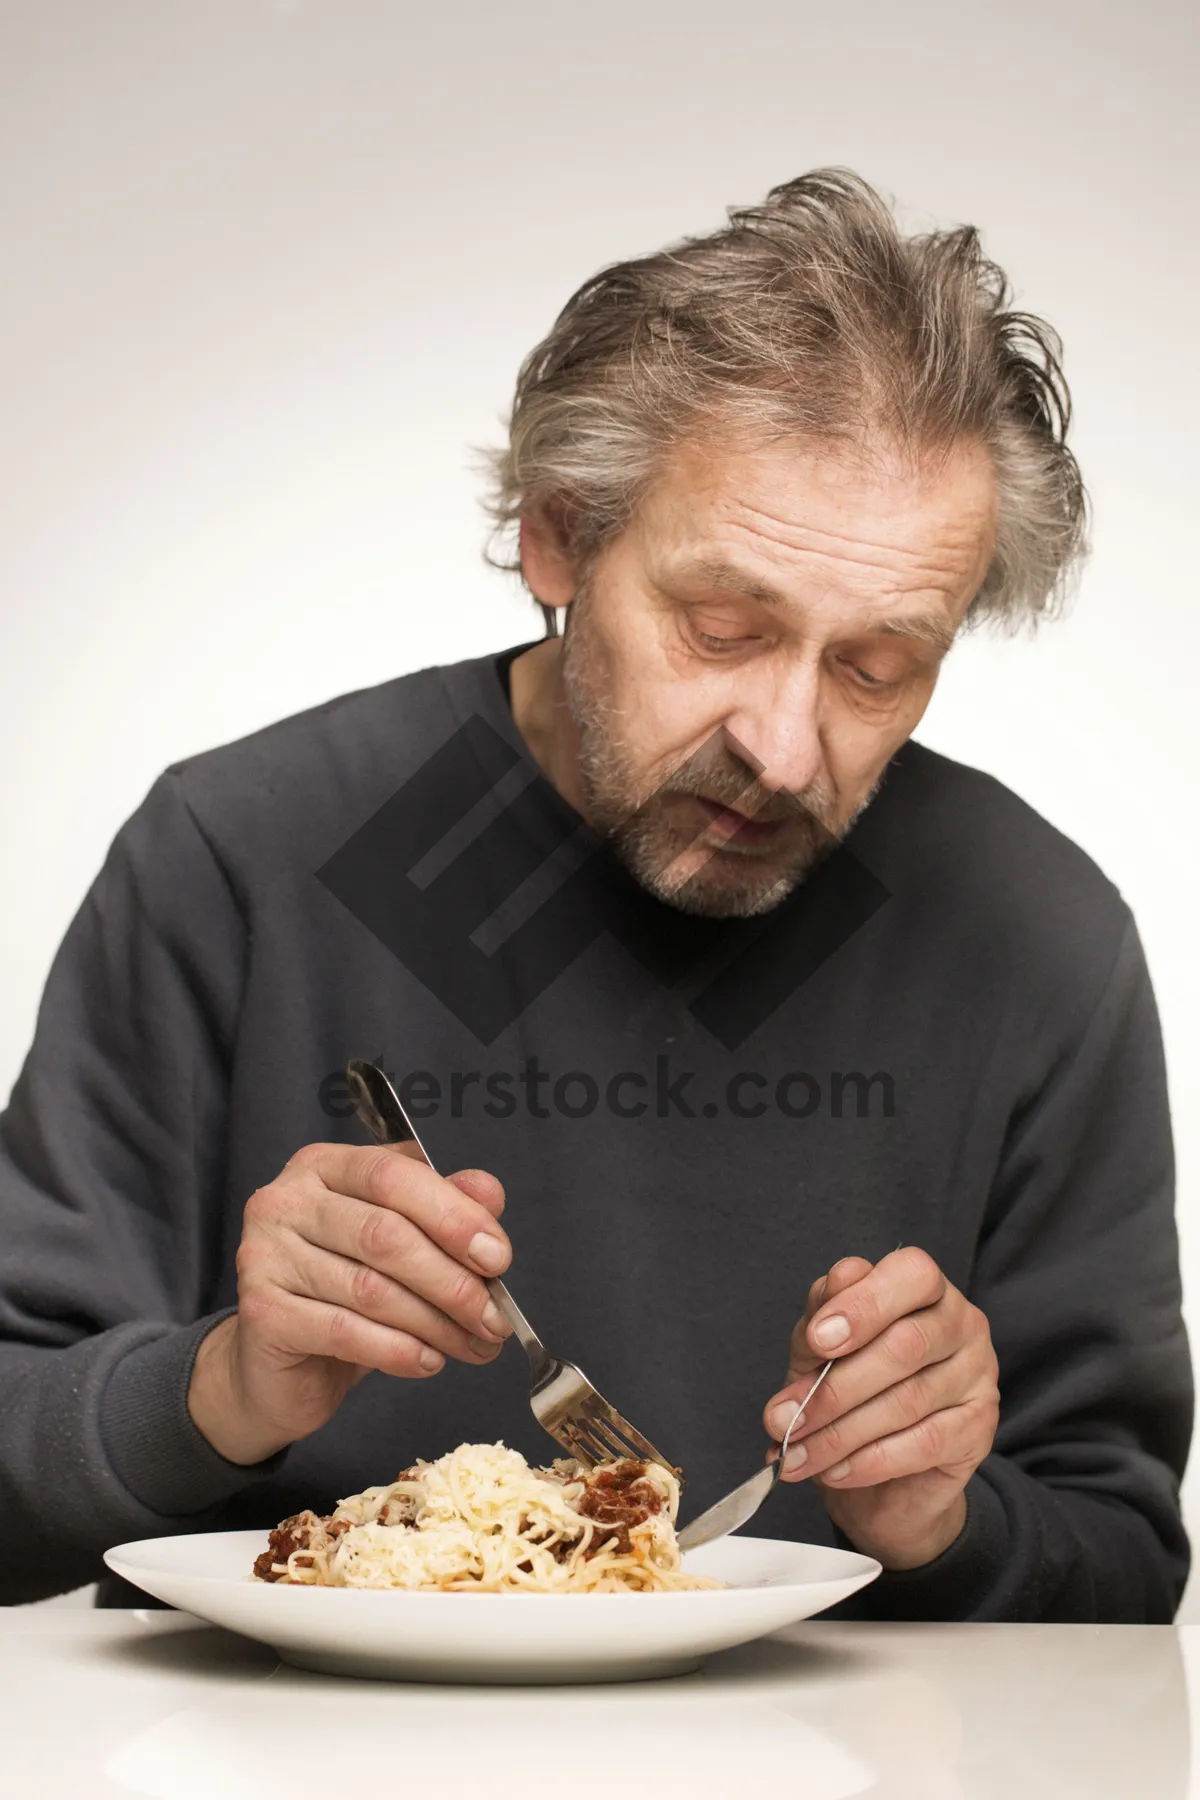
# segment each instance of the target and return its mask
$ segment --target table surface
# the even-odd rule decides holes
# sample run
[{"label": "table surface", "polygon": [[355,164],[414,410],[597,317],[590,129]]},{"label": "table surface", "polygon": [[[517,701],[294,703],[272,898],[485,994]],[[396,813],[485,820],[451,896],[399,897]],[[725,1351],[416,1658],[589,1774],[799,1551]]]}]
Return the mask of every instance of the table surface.
[{"label": "table surface", "polygon": [[638,1790],[650,1800],[727,1800],[756,1791],[821,1800],[860,1794],[888,1800],[1108,1800],[1185,1800],[1190,1788],[1186,1653],[1193,1628],[981,1625],[872,1626],[811,1623],[710,1660],[700,1673],[675,1680],[582,1688],[451,1688],[326,1678],[290,1670],[267,1649],[176,1613],[79,1611],[49,1608],[0,1612],[0,1793],[70,1800],[112,1800],[133,1795],[175,1800],[347,1800],[376,1793],[409,1797],[425,1778],[440,1778],[437,1792],[535,1800],[549,1781],[576,1796]]}]

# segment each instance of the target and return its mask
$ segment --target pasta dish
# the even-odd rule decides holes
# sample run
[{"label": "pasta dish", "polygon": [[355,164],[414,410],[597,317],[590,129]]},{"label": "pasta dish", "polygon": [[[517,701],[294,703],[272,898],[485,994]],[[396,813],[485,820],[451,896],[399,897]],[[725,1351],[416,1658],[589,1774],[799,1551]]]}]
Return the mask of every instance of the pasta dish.
[{"label": "pasta dish", "polygon": [[674,1473],[655,1463],[622,1459],[589,1469],[565,1459],[547,1468],[532,1468],[518,1452],[496,1445],[465,1445],[433,1462],[418,1462],[392,1482],[344,1499],[327,1518],[307,1510],[285,1520],[269,1534],[269,1548],[255,1561],[254,1576],[261,1581],[299,1585],[485,1592],[657,1592],[720,1587],[722,1583],[684,1572],[674,1530],[680,1487]]}]

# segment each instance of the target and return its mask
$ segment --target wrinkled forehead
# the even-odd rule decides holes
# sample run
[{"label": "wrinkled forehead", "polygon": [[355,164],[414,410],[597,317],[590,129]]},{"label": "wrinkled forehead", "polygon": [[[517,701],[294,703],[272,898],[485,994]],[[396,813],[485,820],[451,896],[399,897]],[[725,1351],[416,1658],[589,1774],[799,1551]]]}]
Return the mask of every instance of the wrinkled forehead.
[{"label": "wrinkled forehead", "polygon": [[684,444],[663,461],[629,528],[651,579],[662,584],[780,609],[811,602],[815,591],[868,603],[908,597],[939,601],[955,625],[987,573],[995,543],[997,492],[991,458],[979,442],[965,438],[946,449],[921,455],[902,454],[884,441],[855,445],[787,441],[757,446],[721,442]]}]

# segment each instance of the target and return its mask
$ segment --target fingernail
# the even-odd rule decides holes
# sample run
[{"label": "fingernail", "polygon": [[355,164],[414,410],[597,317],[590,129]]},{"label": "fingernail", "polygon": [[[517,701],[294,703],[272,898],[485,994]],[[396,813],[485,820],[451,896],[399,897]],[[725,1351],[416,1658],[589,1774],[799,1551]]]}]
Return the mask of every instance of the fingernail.
[{"label": "fingernail", "polygon": [[506,1260],[505,1252],[499,1241],[492,1235],[480,1232],[468,1244],[468,1256],[473,1263],[487,1274],[494,1275],[504,1267]]},{"label": "fingernail", "polygon": [[489,1300],[483,1309],[482,1322],[486,1329],[493,1334],[498,1340],[502,1341],[511,1333],[511,1327],[500,1310],[495,1303]]},{"label": "fingernail", "polygon": [[827,1471],[823,1479],[827,1481],[835,1482],[845,1479],[851,1472],[851,1462],[847,1459]]},{"label": "fingernail", "polygon": [[436,1373],[444,1366],[444,1357],[431,1347],[426,1346],[422,1349],[419,1359],[421,1368],[428,1373]]},{"label": "fingernail", "polygon": [[808,1452],[804,1443],[790,1445],[784,1457],[782,1472],[785,1476],[794,1474],[804,1466],[808,1459]]},{"label": "fingernail", "polygon": [[769,1434],[779,1441],[782,1440],[797,1411],[796,1404],[792,1402],[782,1402],[771,1409],[767,1417],[767,1427]]},{"label": "fingernail", "polygon": [[851,1326],[844,1315],[835,1315],[826,1319],[812,1329],[812,1339],[822,1349],[831,1350],[845,1343],[851,1333]]},{"label": "fingernail", "polygon": [[469,1340],[473,1352],[478,1356],[491,1358],[498,1353],[500,1346],[496,1341],[472,1336]]}]

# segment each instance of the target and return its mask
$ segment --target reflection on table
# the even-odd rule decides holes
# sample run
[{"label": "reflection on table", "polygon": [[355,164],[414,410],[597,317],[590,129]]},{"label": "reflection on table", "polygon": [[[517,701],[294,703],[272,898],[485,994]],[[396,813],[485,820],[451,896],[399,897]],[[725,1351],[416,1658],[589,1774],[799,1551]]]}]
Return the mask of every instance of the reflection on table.
[{"label": "reflection on table", "polygon": [[881,1800],[1107,1800],[1186,1800],[1189,1764],[1188,1715],[1180,1633],[1167,1628],[810,1625],[711,1660],[701,1673],[675,1680],[588,1688],[457,1688],[365,1682],[308,1675],[278,1664],[271,1651],[172,1614],[14,1613],[0,1621],[0,1679],[8,1701],[5,1763],[14,1793],[67,1795],[72,1800],[211,1800],[336,1800],[384,1788],[410,1794],[426,1782],[469,1781],[491,1800],[530,1799],[552,1779],[585,1794],[633,1784],[648,1795],[730,1800],[761,1778],[767,1791],[830,1800],[862,1794]]}]

